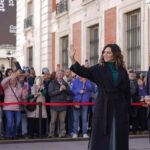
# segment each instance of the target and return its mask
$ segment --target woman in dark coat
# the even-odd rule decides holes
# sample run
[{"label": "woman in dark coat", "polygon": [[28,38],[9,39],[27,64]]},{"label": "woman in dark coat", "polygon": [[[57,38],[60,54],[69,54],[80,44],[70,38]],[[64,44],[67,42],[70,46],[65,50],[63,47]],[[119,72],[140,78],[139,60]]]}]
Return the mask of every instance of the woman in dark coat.
[{"label": "woman in dark coat", "polygon": [[104,47],[102,54],[100,63],[89,68],[86,68],[80,65],[75,59],[75,53],[76,51],[72,46],[70,52],[70,56],[72,63],[71,70],[77,74],[81,76],[89,79],[97,84],[99,90],[101,91],[96,100],[96,105],[93,118],[92,127],[92,131],[89,143],[89,150],[129,150],[128,137],[128,131],[129,127],[128,118],[128,112],[130,104],[130,86],[128,74],[124,66],[123,56],[122,56],[120,48],[117,44],[109,44]]}]

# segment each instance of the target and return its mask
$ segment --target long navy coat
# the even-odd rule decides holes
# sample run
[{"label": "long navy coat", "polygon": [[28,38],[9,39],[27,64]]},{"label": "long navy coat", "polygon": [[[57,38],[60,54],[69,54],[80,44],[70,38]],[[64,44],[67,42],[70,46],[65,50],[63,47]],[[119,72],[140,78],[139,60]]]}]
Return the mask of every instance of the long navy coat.
[{"label": "long navy coat", "polygon": [[130,103],[130,85],[128,75],[126,70],[122,68],[118,69],[119,75],[118,80],[116,84],[113,83],[113,79],[112,74],[110,69],[106,64],[102,66],[102,65],[98,64],[93,66],[89,68],[86,68],[82,66],[80,66],[80,64],[76,62],[76,63],[72,65],[70,69],[77,74],[86,78],[94,82],[98,85],[98,89],[100,90],[100,93],[97,98],[95,110],[93,117],[92,127],[92,131],[89,143],[89,150],[109,150],[110,137],[112,122],[114,112],[115,112],[116,128],[116,150],[127,150],[129,149],[128,142],[128,128],[129,130],[128,123],[128,111]]}]

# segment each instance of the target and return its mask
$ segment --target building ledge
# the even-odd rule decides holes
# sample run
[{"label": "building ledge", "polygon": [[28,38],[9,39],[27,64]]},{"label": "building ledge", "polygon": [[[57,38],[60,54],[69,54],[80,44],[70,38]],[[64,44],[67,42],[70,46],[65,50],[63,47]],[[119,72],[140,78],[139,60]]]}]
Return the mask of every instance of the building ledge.
[{"label": "building ledge", "polygon": [[89,3],[93,2],[94,1],[96,0],[82,0],[82,4],[83,6],[88,4]]},{"label": "building ledge", "polygon": [[32,31],[33,27],[31,26],[29,27],[24,29],[24,32],[27,32]]},{"label": "building ledge", "polygon": [[56,18],[59,18],[64,16],[68,14],[68,11],[64,11],[63,13],[57,14],[56,13]]}]

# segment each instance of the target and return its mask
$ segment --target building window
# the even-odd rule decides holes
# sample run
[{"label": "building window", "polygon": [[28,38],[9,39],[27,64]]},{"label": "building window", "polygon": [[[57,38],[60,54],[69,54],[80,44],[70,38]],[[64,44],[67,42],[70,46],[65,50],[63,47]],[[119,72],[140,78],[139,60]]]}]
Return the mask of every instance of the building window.
[{"label": "building window", "polygon": [[58,15],[67,11],[68,11],[68,0],[59,0],[61,1],[57,3],[56,6],[56,14]]},{"label": "building window", "polygon": [[27,17],[31,16],[33,13],[33,2],[31,1],[27,3]]},{"label": "building window", "polygon": [[28,65],[29,67],[33,67],[33,47],[29,47],[28,50]]},{"label": "building window", "polygon": [[62,68],[64,69],[68,68],[68,36],[63,37],[61,38],[62,46]]},{"label": "building window", "polygon": [[24,29],[28,28],[33,26],[33,2],[31,1],[27,3],[27,16],[24,20]]},{"label": "building window", "polygon": [[127,13],[127,57],[128,67],[129,69],[140,70],[141,68],[141,28],[140,23],[141,25],[141,20],[140,9]]},{"label": "building window", "polygon": [[93,26],[89,28],[89,32],[90,36],[89,35],[90,39],[89,41],[90,47],[90,54],[89,52],[90,65],[93,65],[98,63],[98,57],[99,59],[98,52],[98,47],[99,41],[99,37],[98,32],[99,34],[99,28],[98,30],[99,26],[98,25],[94,25],[96,26]]}]

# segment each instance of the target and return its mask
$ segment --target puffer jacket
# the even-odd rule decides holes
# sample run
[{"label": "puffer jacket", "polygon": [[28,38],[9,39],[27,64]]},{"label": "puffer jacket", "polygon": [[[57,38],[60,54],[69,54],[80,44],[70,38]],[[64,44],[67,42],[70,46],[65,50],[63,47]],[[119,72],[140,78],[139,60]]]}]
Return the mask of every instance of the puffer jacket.
[{"label": "puffer jacket", "polygon": [[[88,102],[90,98],[92,91],[92,85],[90,81],[88,79],[85,84],[78,78],[77,78],[73,80],[72,84],[71,89],[74,95],[73,97],[73,101],[76,102]],[[85,92],[82,94],[81,95],[80,90],[83,90],[83,88]]]}]

